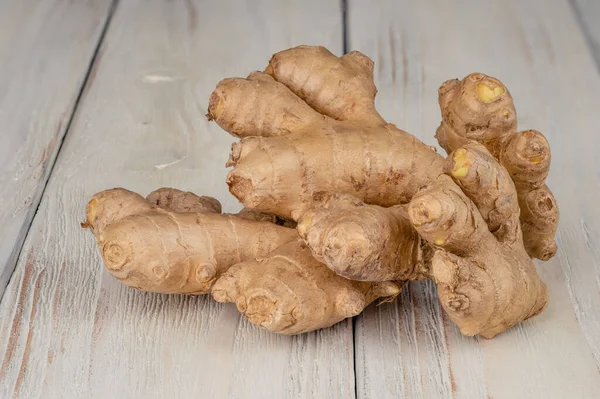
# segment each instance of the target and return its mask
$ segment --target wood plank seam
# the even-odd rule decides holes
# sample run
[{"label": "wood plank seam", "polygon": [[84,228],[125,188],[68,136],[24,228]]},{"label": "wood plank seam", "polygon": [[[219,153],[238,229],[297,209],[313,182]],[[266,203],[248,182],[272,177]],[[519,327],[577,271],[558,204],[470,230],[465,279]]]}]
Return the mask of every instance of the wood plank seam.
[{"label": "wood plank seam", "polygon": [[[45,155],[51,157],[46,166],[44,181],[36,191],[36,196],[32,201],[32,205],[29,211],[30,216],[25,220],[20,237],[12,251],[2,272],[8,276],[0,281],[0,303],[2,302],[6,288],[11,280],[15,269],[21,257],[23,246],[28,235],[34,219],[37,214],[40,204],[53,171],[60,152],[67,136],[81,100],[90,79],[90,75],[94,68],[100,48],[119,0],[113,0],[109,9],[93,53],[89,63],[78,93],[65,127],[62,136],[58,138],[58,144],[54,156],[50,154]],[[62,129],[62,124],[60,124],[58,130]]]},{"label": "wood plank seam", "polygon": [[[301,44],[323,44],[337,54],[342,53],[340,0],[295,2],[251,1],[200,1],[130,0],[120,2],[104,39],[73,122],[24,245],[21,258],[0,307],[0,360],[8,353],[10,330],[15,331],[14,345],[4,382],[0,381],[0,397],[12,396],[22,368],[19,390],[20,397],[192,397],[200,392],[207,397],[311,397],[354,398],[351,320],[315,333],[294,337],[269,334],[241,319],[236,307],[217,305],[209,298],[141,293],[122,286],[105,272],[93,238],[78,226],[87,201],[97,191],[120,185],[144,193],[166,184],[224,199],[224,209],[236,212],[238,205],[226,190],[224,165],[233,139],[206,122],[207,100],[216,83],[225,76],[243,76],[253,69],[261,69],[274,52]],[[78,80],[71,88],[72,107],[111,1],[95,19],[95,34],[80,64]],[[10,323],[22,303],[19,322]],[[28,277],[25,293],[21,295],[24,277]],[[35,254],[29,267],[26,253]],[[35,302],[35,318],[30,317]],[[36,280],[42,269],[46,274]]]}]

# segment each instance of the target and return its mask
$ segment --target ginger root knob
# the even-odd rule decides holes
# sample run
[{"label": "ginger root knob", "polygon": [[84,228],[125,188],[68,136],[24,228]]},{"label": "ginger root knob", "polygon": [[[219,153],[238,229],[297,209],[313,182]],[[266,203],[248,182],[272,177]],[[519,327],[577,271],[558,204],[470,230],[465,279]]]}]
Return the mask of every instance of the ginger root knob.
[{"label": "ginger root knob", "polygon": [[497,100],[501,96],[505,93],[505,89],[500,86],[491,87],[484,83],[482,82],[477,84],[477,97],[481,102],[486,103],[491,103]]}]

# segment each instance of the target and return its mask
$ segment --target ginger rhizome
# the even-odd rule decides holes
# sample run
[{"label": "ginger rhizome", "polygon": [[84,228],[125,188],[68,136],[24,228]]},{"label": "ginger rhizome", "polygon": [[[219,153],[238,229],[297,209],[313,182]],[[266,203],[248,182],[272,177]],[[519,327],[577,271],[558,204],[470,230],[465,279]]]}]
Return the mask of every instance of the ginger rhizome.
[{"label": "ginger rhizome", "polygon": [[436,133],[436,137],[443,148],[449,153],[473,139],[483,144],[509,172],[516,187],[521,214],[520,215],[526,251],[532,256],[546,261],[555,255],[557,248],[554,238],[558,223],[558,208],[553,195],[545,184],[549,170],[551,158],[549,144],[542,134],[534,130],[517,131],[517,121],[516,112],[510,92],[499,80],[480,74],[473,74],[460,81],[456,79],[445,82],[439,89],[439,101],[442,112],[442,121]]},{"label": "ginger rhizome", "polygon": [[211,294],[218,302],[235,302],[238,308],[255,324],[281,334],[296,334],[330,326],[346,318],[357,315],[376,298],[397,296],[402,285],[391,282],[376,283],[352,281],[337,275],[313,257],[294,229],[280,226],[269,220],[269,215],[244,210],[237,215],[221,214],[220,202],[210,197],[199,197],[192,193],[169,188],[162,188],[153,192],[145,199],[136,193],[122,189],[106,190],[95,195],[88,204],[86,222],[82,223],[95,234],[107,270],[124,284],[141,290],[175,294]]},{"label": "ginger rhizome", "polygon": [[[235,78],[220,82],[210,99],[208,118],[216,121],[221,127],[242,140],[233,145],[229,165],[235,167],[228,176],[229,189],[245,206],[298,220],[307,211],[314,208],[314,193],[329,192],[349,194],[367,203],[386,206],[408,203],[420,188],[432,181],[443,172],[443,157],[411,135],[384,121],[374,109],[375,86],[373,82],[373,62],[357,51],[338,58],[323,48],[305,46],[284,51],[274,55],[265,73],[253,72],[247,79]],[[443,147],[450,152],[468,140],[476,140],[489,147],[490,151],[511,173],[519,194],[526,247],[530,255],[545,260],[554,255],[556,248],[553,238],[558,218],[555,200],[544,183],[550,164],[550,151],[546,140],[540,133],[529,131],[516,134],[516,115],[510,94],[499,81],[481,74],[472,74],[461,81],[447,81],[440,89],[440,104],[444,119],[437,135]],[[493,87],[486,91],[476,87]]]},{"label": "ginger rhizome", "polygon": [[229,78],[220,82],[210,97],[207,117],[241,140],[233,145],[227,166],[233,166],[226,180],[231,192],[246,208],[237,215],[220,215],[220,205],[214,199],[172,189],[160,189],[145,198],[124,190],[99,193],[89,203],[86,225],[93,228],[109,271],[127,284],[142,289],[168,293],[209,293],[219,302],[233,302],[250,321],[275,333],[294,334],[325,327],[356,314],[376,298],[394,298],[408,280],[434,279],[442,306],[464,334],[491,337],[544,310],[548,294],[531,258],[547,259],[554,255],[558,207],[544,182],[550,167],[550,151],[546,139],[537,131],[516,132],[516,112],[508,89],[496,79],[478,73],[442,84],[438,95],[443,119],[436,136],[449,155],[447,159],[408,133],[387,122],[376,112],[372,60],[356,50],[339,58],[322,47],[302,46],[276,53],[263,72],[253,72],[246,78]]},{"label": "ginger rhizome", "polygon": [[172,189],[160,189],[150,194],[146,199],[136,193],[123,189],[111,189],[96,194],[87,204],[85,227],[90,228],[96,237],[107,270],[124,284],[141,290],[165,293],[177,293],[200,294],[210,293],[213,284],[231,265],[264,256],[285,243],[298,238],[295,231],[272,223],[245,219],[234,215],[220,214],[221,206],[215,198],[202,197]]},{"label": "ginger rhizome", "polygon": [[403,284],[392,282],[364,282],[349,280],[336,274],[312,256],[310,250],[298,239],[283,245],[265,257],[233,265],[215,284],[212,291],[213,298],[219,302],[233,302],[241,312],[253,323],[270,331],[285,334],[296,334],[331,326],[346,318],[358,315],[369,303],[379,298],[395,298],[400,292]]},{"label": "ginger rhizome", "polygon": [[464,335],[479,335],[490,338],[521,321],[540,313],[547,305],[547,288],[538,275],[531,259],[525,250],[518,209],[517,192],[508,172],[493,158],[484,146],[472,142],[456,150],[447,160],[446,169],[450,176],[442,175],[413,198],[408,207],[409,218],[419,233],[435,250],[426,274],[436,282],[441,304]]}]

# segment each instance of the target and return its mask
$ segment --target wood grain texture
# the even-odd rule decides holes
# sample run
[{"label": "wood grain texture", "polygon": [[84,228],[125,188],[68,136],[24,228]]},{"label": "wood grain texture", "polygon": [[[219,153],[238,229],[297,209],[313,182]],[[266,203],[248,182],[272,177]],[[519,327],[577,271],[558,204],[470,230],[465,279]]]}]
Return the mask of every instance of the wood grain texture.
[{"label": "wood grain texture", "polygon": [[600,19],[600,2],[596,0],[570,0],[574,9],[575,14],[579,20],[589,45],[590,46],[598,68],[600,69],[600,25],[598,22]]},{"label": "wood grain texture", "polygon": [[101,0],[70,2],[62,0],[26,0],[20,1],[0,0],[0,227],[0,299],[14,269],[18,255],[39,202],[93,55],[113,0]]},{"label": "wood grain texture", "polygon": [[234,306],[222,306],[205,297],[168,296],[137,292],[121,285],[104,271],[93,236],[79,227],[87,200],[97,191],[121,185],[145,194],[165,184],[219,198],[228,212],[240,208],[225,186],[225,164],[233,138],[205,119],[208,97],[220,78],[246,75],[252,70],[264,68],[273,52],[299,44],[324,44],[341,53],[341,14],[338,1],[196,1],[124,0],[119,3],[80,104],[24,247],[23,253],[0,308],[0,397],[47,398],[248,398],[319,397],[344,398],[354,397],[352,322],[348,321],[329,329],[297,337],[287,337],[266,333],[242,320]]},{"label": "wood grain texture", "polygon": [[544,313],[491,340],[463,337],[445,317],[435,297],[435,287],[430,283],[413,284],[395,303],[371,307],[356,321],[357,392],[361,398],[411,397],[508,398],[593,398],[600,389],[600,252],[597,248],[600,237],[600,184],[598,120],[600,77],[569,3],[562,0],[509,1],[501,0],[456,2],[424,1],[376,1],[367,3],[357,0],[349,2],[349,42],[351,49],[359,49],[375,59],[379,109],[388,120],[415,134],[428,144],[436,145],[433,135],[440,120],[436,90],[443,81],[477,71],[498,77],[510,88],[516,103],[521,128],[535,128],[546,134],[554,151],[549,183],[556,196],[561,210],[561,221],[558,234],[559,252],[551,261],[537,264],[542,278],[549,285],[550,304]]}]

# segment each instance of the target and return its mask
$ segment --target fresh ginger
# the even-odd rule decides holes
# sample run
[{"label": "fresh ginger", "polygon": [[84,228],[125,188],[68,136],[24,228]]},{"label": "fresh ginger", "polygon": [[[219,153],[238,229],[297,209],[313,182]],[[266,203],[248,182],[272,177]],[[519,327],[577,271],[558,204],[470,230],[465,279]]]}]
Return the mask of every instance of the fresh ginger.
[{"label": "fresh ginger", "polygon": [[234,302],[239,310],[253,323],[270,331],[285,334],[297,334],[331,326],[346,318],[356,316],[370,303],[379,298],[394,298],[400,293],[403,283],[399,282],[361,282],[346,279],[334,273],[325,265],[314,258],[309,250],[299,239],[283,245],[265,257],[233,265],[215,284],[212,291],[213,298],[219,302]]},{"label": "fresh ginger", "polygon": [[231,191],[247,208],[238,215],[222,215],[217,200],[171,189],[160,189],[145,198],[122,189],[100,192],[89,202],[86,225],[95,233],[108,270],[130,286],[165,293],[209,293],[219,302],[233,302],[250,321],[275,333],[294,334],[325,327],[358,313],[376,298],[394,298],[407,281],[426,278],[435,280],[441,304],[464,334],[491,337],[542,311],[547,303],[547,288],[538,276],[531,257],[547,259],[557,250],[553,239],[559,214],[553,196],[544,184],[551,163],[547,140],[536,131],[516,132],[516,115],[509,91],[497,80],[478,73],[443,84],[439,93],[443,119],[436,136],[449,155],[446,159],[408,133],[386,123],[374,108],[373,61],[357,51],[338,58],[322,47],[301,46],[275,54],[264,72],[252,72],[247,79],[231,78],[221,81],[209,99],[208,118],[242,141],[233,144],[228,166],[235,166],[226,179]]},{"label": "fresh ginger", "polygon": [[[338,274],[359,280],[374,281],[393,279],[410,280],[429,278],[438,283],[438,295],[443,307],[465,335],[480,334],[485,337],[491,337],[515,324],[540,312],[547,303],[547,291],[523,245],[517,194],[509,173],[491,155],[483,145],[471,142],[451,153],[446,161],[445,170],[449,175],[443,175],[415,195],[407,207],[397,206],[387,208],[365,204],[355,199],[344,197],[329,198],[301,218],[297,229],[311,249],[315,257],[325,263]],[[414,226],[419,235],[411,234],[406,225]]]},{"label": "fresh ginger", "polygon": [[[434,253],[426,272],[437,284],[440,301],[450,317],[465,336],[478,334],[490,338],[521,321],[540,313],[547,305],[547,288],[538,275],[534,264],[525,250],[519,217],[517,193],[508,173],[489,153],[484,146],[474,143],[470,143],[449,155],[446,169],[449,175],[443,175],[416,195],[408,206],[409,218],[421,236],[432,246]],[[490,225],[496,226],[491,232]]]},{"label": "fresh ginger", "polygon": [[338,274],[349,279],[364,281],[403,281],[424,278],[423,270],[432,252],[418,234],[409,219],[405,206],[398,205],[387,208],[375,205],[369,205],[347,194],[324,194],[319,196],[314,208],[303,215],[298,224],[297,228],[300,235],[305,241],[317,259],[321,261]]},{"label": "fresh ginger", "polygon": [[[229,190],[247,206],[298,220],[298,230],[316,257],[337,273],[347,278],[365,281],[406,280],[430,277],[441,283],[432,272],[431,257],[439,253],[452,229],[450,224],[426,246],[410,232],[410,222],[405,209],[422,189],[443,181],[445,189],[433,192],[440,196],[452,186],[456,192],[462,192],[452,180],[444,179],[445,159],[409,134],[384,121],[374,109],[373,63],[357,51],[338,58],[323,48],[302,46],[275,54],[264,74],[254,73],[247,79],[227,79],[218,85],[210,100],[208,117],[243,140],[233,145],[229,165],[234,167],[228,177]],[[512,255],[498,255],[498,262],[512,258],[511,268],[524,281],[544,288],[530,290],[530,296],[518,302],[524,308],[506,315],[507,320],[496,314],[480,317],[479,323],[454,317],[465,333],[491,336],[536,313],[531,308],[541,310],[546,302],[545,288],[523,248],[529,250],[529,255],[546,259],[555,253],[550,241],[554,231],[545,225],[557,222],[532,224],[526,216],[529,210],[520,211],[516,198],[523,198],[521,184],[525,176],[534,176],[543,183],[549,168],[549,148],[540,144],[541,134],[513,134],[517,143],[498,153],[482,135],[468,137],[486,145],[511,173],[519,168],[534,171],[530,173],[512,173],[512,179],[484,147],[462,148],[445,146],[449,150],[460,149],[451,156],[459,163],[464,155],[478,153],[476,175],[489,184],[470,196],[482,209],[483,216],[470,211],[489,224],[484,225],[490,234],[507,229],[504,221],[522,218],[523,229],[513,233],[509,246],[501,240],[503,251]],[[501,117],[496,125],[508,128],[505,105],[513,106],[508,90],[496,80],[481,74],[472,74],[463,80],[480,86],[479,91],[459,90],[452,97],[458,110],[461,101],[470,105],[461,119],[492,122]],[[487,306],[504,306],[501,298],[524,294],[504,286],[518,286],[510,276],[501,286],[490,285],[481,291],[488,300]],[[446,119],[449,98],[447,82],[440,90],[440,104]],[[446,253],[459,257],[471,255],[466,248],[451,247]],[[457,178],[470,172],[466,160],[455,172]],[[547,190],[549,200],[544,202],[556,216],[554,200]],[[542,158],[520,154],[532,152],[531,148],[538,148]],[[493,259],[484,258],[490,266],[492,281],[495,275]],[[502,179],[491,183],[484,179],[499,175],[503,170]],[[473,303],[473,312],[480,307],[477,298],[465,298]],[[457,132],[470,128],[449,122]],[[514,148],[514,161],[509,160],[508,148]],[[471,314],[468,305],[462,304],[461,312]],[[298,107],[298,96],[309,106]],[[501,330],[493,323],[494,318],[500,318]],[[449,211],[452,216],[446,223],[452,223],[457,215]],[[263,92],[269,92],[273,97],[261,98]],[[532,230],[531,225],[545,228]],[[470,145],[466,139],[459,144]]]},{"label": "fresh ginger", "polygon": [[221,207],[217,200],[209,197],[200,197],[174,189],[160,189],[150,194],[147,199],[133,192],[123,189],[111,189],[96,194],[87,204],[85,227],[90,228],[96,237],[107,270],[124,284],[141,290],[165,293],[177,293],[200,294],[210,293],[213,284],[231,265],[264,256],[286,242],[297,239],[296,231],[267,222],[249,220],[233,215],[220,214]]},{"label": "fresh ginger", "polygon": [[557,248],[554,238],[558,223],[558,208],[553,195],[546,185],[545,181],[549,171],[551,156],[548,142],[542,134],[534,130],[517,132],[517,121],[516,112],[510,92],[499,80],[480,74],[471,74],[461,81],[456,79],[445,82],[439,89],[439,101],[442,112],[442,121],[436,133],[436,137],[443,148],[449,153],[463,145],[469,140],[475,140],[483,144],[509,172],[515,185],[521,212],[520,216],[523,232],[525,248],[531,256],[544,260],[550,259],[556,252]]},{"label": "fresh ginger", "polygon": [[148,195],[147,200],[135,193],[122,189],[106,190],[95,195],[88,204],[85,227],[90,228],[96,236],[107,270],[124,284],[141,290],[175,294],[211,294],[218,302],[235,302],[239,310],[258,326],[283,334],[295,334],[331,326],[346,318],[357,315],[373,300],[383,297],[395,297],[401,291],[401,284],[390,282],[375,283],[352,281],[339,276],[314,258],[293,229],[282,227],[268,220],[269,215],[244,210],[241,216],[220,214],[221,206],[215,198],[199,197],[192,193],[169,188],[161,188]]},{"label": "fresh ginger", "polygon": [[[253,72],[247,79],[237,78],[223,80],[211,95],[208,116],[233,135],[244,138],[233,146],[229,164],[234,167],[227,180],[232,193],[246,206],[298,220],[303,214],[314,207],[313,194],[320,192],[347,193],[367,203],[386,206],[408,203],[418,190],[443,173],[443,157],[411,135],[384,121],[374,108],[373,62],[359,52],[352,52],[339,58],[321,47],[300,46],[274,55],[265,73]],[[556,248],[553,238],[558,218],[556,205],[553,197],[543,183],[549,170],[550,154],[547,142],[540,133],[529,131],[515,134],[516,116],[510,93],[499,81],[481,74],[471,74],[460,83],[447,82],[440,88],[440,103],[445,121],[437,132],[442,146],[450,152],[467,139],[477,140],[490,147],[491,151],[512,174],[519,193],[526,247],[531,256],[546,260],[554,255]],[[493,151],[498,137],[504,137],[505,151]],[[478,90],[468,88],[489,86],[496,89]],[[463,139],[445,139],[452,134]],[[486,131],[483,126],[489,126],[494,133]],[[476,125],[478,134],[469,131]],[[299,107],[299,97],[306,101]],[[496,141],[489,141],[492,134]]]}]

